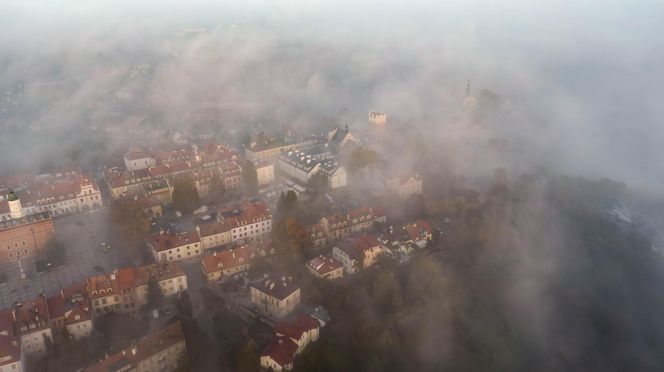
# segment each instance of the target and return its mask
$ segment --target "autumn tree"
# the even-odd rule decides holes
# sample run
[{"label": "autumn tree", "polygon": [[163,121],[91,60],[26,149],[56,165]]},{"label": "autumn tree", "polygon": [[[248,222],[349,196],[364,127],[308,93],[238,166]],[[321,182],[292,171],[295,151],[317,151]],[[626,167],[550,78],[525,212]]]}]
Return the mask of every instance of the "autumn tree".
[{"label": "autumn tree", "polygon": [[247,160],[244,164],[244,166],[242,170],[242,174],[243,186],[245,192],[250,195],[255,195],[258,191],[258,180],[256,166],[251,160]]},{"label": "autumn tree", "polygon": [[172,197],[173,201],[173,207],[174,209],[183,213],[190,213],[197,209],[200,205],[200,198],[193,179],[190,177],[179,177],[174,183],[174,188]]},{"label": "autumn tree", "polygon": [[239,350],[236,356],[236,372],[258,372],[259,370],[260,361],[252,344],[248,342],[243,348]]},{"label": "autumn tree", "polygon": [[211,179],[210,184],[208,195],[211,200],[218,201],[223,200],[226,193],[226,189],[224,181],[219,174],[215,174]]},{"label": "autumn tree", "polygon": [[139,259],[142,255],[143,243],[143,237],[151,231],[151,221],[143,209],[135,200],[127,199],[122,199],[113,202],[111,205],[111,218],[113,222],[121,231],[124,242],[124,246],[127,251],[128,255],[135,259]]},{"label": "autumn tree", "polygon": [[156,278],[153,276],[148,280],[147,285],[147,304],[148,308],[153,309],[158,308],[163,302],[163,294]]}]

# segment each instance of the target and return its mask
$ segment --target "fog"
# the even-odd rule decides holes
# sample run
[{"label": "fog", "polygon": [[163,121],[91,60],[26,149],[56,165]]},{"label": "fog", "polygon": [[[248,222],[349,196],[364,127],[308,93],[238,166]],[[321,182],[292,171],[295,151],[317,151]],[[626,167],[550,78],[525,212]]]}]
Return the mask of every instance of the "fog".
[{"label": "fog", "polygon": [[[331,121],[363,124],[369,110],[386,111],[393,122],[405,122],[440,139],[487,135],[449,119],[460,111],[467,79],[474,94],[489,88],[510,104],[504,119],[493,123],[489,135],[518,140],[529,159],[575,173],[624,179],[636,184],[656,184],[662,181],[663,169],[656,155],[664,137],[659,121],[661,117],[663,45],[659,35],[664,29],[659,20],[663,5],[648,1],[629,5],[618,2],[509,2],[498,5],[487,2],[419,2],[412,4],[397,2],[254,1],[243,5],[232,2],[108,2],[61,1],[57,2],[2,2],[2,18],[0,86],[4,92],[23,87],[12,99],[18,103],[2,112],[2,168],[23,168],[45,159],[59,159],[62,151],[89,141],[91,123],[101,132],[114,112],[116,122],[146,119],[158,127],[169,127],[186,133],[200,107],[222,105],[241,117],[242,124],[314,126]],[[109,149],[122,145],[123,135],[104,139]],[[25,131],[30,126],[45,128],[49,140],[45,142],[39,132]],[[217,117],[223,126],[232,120]],[[29,158],[18,149],[31,149]]]},{"label": "fog", "polygon": [[[371,110],[386,112],[395,147],[384,149],[404,169],[423,159],[401,151],[401,140],[416,138],[428,150],[423,169],[441,169],[470,178],[488,177],[497,166],[509,169],[510,187],[517,190],[519,177],[542,169],[594,179],[609,178],[628,184],[632,197],[661,197],[664,169],[661,157],[664,144],[664,22],[664,3],[656,1],[449,1],[268,1],[96,1],[7,1],[0,4],[0,176],[73,163],[92,169],[106,165],[133,144],[155,144],[177,132],[186,137],[206,133],[233,143],[242,132],[310,134],[348,123],[361,131]],[[496,312],[504,315],[536,358],[504,370],[611,370],[602,357],[609,353],[619,365],[656,366],[656,350],[642,345],[662,341],[662,327],[647,329],[638,300],[630,292],[645,281],[634,267],[600,270],[584,250],[584,233],[571,227],[566,210],[547,198],[547,187],[536,183],[525,202],[494,214],[490,219],[500,220],[488,243],[493,249],[480,253],[473,271],[502,270],[507,274],[495,291]],[[604,334],[593,329],[593,322],[577,306],[594,311],[617,301],[620,307],[600,317],[629,333],[621,354],[601,343]],[[424,331],[420,354],[423,369],[438,370],[437,357],[454,355],[452,347],[431,351],[431,340],[450,339],[447,317]],[[467,81],[478,105],[473,109],[464,105]],[[655,232],[664,226],[662,212],[650,210]],[[661,279],[661,267],[648,268],[649,278]],[[652,300],[652,286],[640,294]],[[641,199],[635,205],[649,204]]]}]

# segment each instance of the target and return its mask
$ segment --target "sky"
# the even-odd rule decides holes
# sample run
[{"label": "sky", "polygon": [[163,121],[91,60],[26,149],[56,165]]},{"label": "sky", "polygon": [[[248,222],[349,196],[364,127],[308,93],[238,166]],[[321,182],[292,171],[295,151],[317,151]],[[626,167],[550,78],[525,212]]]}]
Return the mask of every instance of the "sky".
[{"label": "sky", "polygon": [[[93,92],[132,89],[121,77],[143,61],[152,65],[151,74],[134,93],[147,100],[144,104],[170,118],[181,116],[177,125],[183,126],[185,113],[204,96],[214,101],[240,100],[269,107],[282,120],[313,122],[322,116],[343,117],[343,121],[363,121],[370,110],[386,111],[392,119],[410,122],[424,133],[433,131],[444,140],[477,135],[450,125],[450,114],[463,96],[467,79],[475,93],[486,88],[509,101],[509,120],[499,124],[501,133],[528,145],[528,159],[574,173],[625,180],[642,186],[655,186],[664,181],[664,167],[658,159],[664,138],[661,122],[664,93],[664,44],[662,40],[664,4],[656,1],[446,1],[258,1],[79,1],[8,1],[0,3],[0,88],[7,90],[22,82],[67,81],[69,90],[52,93],[34,92],[26,99],[39,107],[39,120],[62,131],[90,124],[77,111],[81,105],[89,109]],[[23,128],[36,120],[21,113],[1,120]],[[30,136],[28,148],[34,148],[37,160],[42,143]],[[12,133],[5,132],[6,152],[15,152],[12,146]],[[206,31],[182,37],[184,31],[201,28]],[[196,65],[181,62],[194,58]]]}]

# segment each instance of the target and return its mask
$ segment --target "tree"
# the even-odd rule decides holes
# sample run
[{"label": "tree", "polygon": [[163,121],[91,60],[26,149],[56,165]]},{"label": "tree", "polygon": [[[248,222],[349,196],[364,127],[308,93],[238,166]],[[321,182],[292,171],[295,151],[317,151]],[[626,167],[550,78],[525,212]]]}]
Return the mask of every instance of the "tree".
[{"label": "tree", "polygon": [[277,213],[280,218],[292,218],[296,214],[298,207],[298,197],[294,190],[290,189],[285,195],[282,191],[277,206]]},{"label": "tree", "polygon": [[153,309],[158,308],[162,304],[163,300],[163,294],[160,287],[156,277],[153,276],[148,280],[147,285],[147,291],[148,289],[147,298],[147,304],[148,308]]},{"label": "tree", "polygon": [[208,195],[211,200],[218,201],[222,201],[226,193],[226,189],[224,181],[219,174],[216,174],[211,178],[209,191]]},{"label": "tree", "polygon": [[259,370],[260,361],[252,344],[253,343],[248,342],[242,349],[240,349],[236,356],[236,372],[258,372]]},{"label": "tree", "polygon": [[200,200],[198,192],[195,186],[194,180],[190,177],[180,177],[174,183],[174,189],[172,197],[174,209],[183,213],[191,213],[200,206]]},{"label": "tree", "polygon": [[143,242],[143,236],[151,231],[151,221],[141,206],[132,199],[122,199],[116,201],[111,204],[111,218],[115,226],[121,230],[124,243],[124,247],[128,255],[134,259],[140,259],[144,251]]},{"label": "tree", "polygon": [[350,154],[350,156],[347,162],[347,168],[349,172],[354,173],[364,168],[369,165],[376,163],[378,160],[378,154],[373,150],[363,147],[356,147]]},{"label": "tree", "polygon": [[258,182],[257,171],[255,165],[251,160],[247,160],[244,165],[242,171],[243,187],[246,193],[250,195],[255,195],[258,191]]}]

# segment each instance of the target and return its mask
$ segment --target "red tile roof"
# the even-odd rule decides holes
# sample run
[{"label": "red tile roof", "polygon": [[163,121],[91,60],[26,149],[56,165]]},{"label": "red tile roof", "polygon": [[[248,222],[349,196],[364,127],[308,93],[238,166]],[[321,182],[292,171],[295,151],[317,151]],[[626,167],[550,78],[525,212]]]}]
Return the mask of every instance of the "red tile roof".
[{"label": "red tile roof", "polygon": [[274,337],[268,346],[262,351],[261,356],[268,356],[281,366],[283,367],[289,364],[293,364],[293,358],[299,346],[290,339],[291,338],[285,337]]},{"label": "red tile roof", "polygon": [[0,335],[0,367],[14,363],[20,361],[21,355],[21,340],[17,337],[4,335]]},{"label": "red tile roof", "polygon": [[205,274],[240,266],[247,265],[250,259],[250,250],[244,246],[239,248],[225,250],[220,252],[216,252],[212,255],[208,255],[201,260],[202,269]]},{"label": "red tile roof", "polygon": [[160,252],[183,246],[188,245],[186,244],[200,243],[200,238],[197,232],[193,231],[194,232],[187,232],[178,234],[172,233],[167,232],[158,234],[148,239],[148,242],[153,249],[157,252]]},{"label": "red tile roof", "polygon": [[423,238],[428,235],[431,235],[433,231],[430,225],[427,221],[421,220],[417,220],[416,222],[410,225],[405,226],[404,228],[407,232],[411,240],[415,241]]}]

